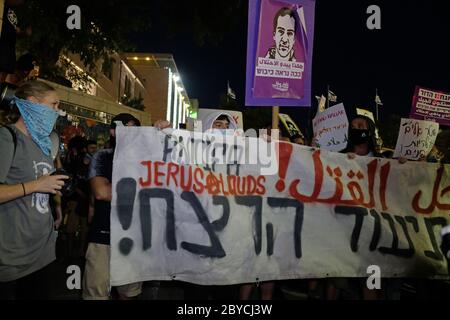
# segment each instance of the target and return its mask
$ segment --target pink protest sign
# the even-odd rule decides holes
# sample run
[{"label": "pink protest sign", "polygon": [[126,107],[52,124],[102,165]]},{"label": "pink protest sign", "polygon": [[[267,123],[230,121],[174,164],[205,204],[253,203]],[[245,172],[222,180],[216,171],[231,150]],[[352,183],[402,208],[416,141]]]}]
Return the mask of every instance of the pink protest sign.
[{"label": "pink protest sign", "polygon": [[422,88],[417,86],[413,100],[413,104],[410,116],[410,118],[422,120],[431,120],[436,122],[444,126],[450,126],[450,94],[441,92],[439,91]]},{"label": "pink protest sign", "polygon": [[315,0],[284,1],[280,0],[251,0],[250,3],[247,63],[247,74],[246,105],[271,106],[311,106],[311,75],[314,27],[314,18]]}]

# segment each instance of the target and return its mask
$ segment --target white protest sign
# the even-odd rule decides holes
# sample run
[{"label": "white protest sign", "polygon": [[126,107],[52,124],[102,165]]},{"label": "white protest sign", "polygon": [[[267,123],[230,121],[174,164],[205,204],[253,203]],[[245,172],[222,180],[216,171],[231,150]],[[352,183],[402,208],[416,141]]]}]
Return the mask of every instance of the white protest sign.
[{"label": "white protest sign", "polygon": [[412,160],[418,160],[428,155],[434,146],[437,136],[439,133],[439,124],[435,122],[410,119],[402,119],[399,132],[399,135],[394,155],[395,158],[402,157]]},{"label": "white protest sign", "polygon": [[338,152],[346,148],[348,140],[348,127],[349,123],[344,106],[342,103],[327,109],[323,112],[317,115],[313,120],[314,141],[317,147],[319,147],[324,150]]},{"label": "white protest sign", "polygon": [[[216,146],[212,139],[197,137],[180,139],[175,132],[168,134],[149,127],[118,127],[112,182],[111,241],[111,282],[112,286],[151,280],[179,280],[205,285],[225,285],[263,281],[304,278],[349,277],[367,277],[367,266],[378,265],[383,271],[383,277],[406,277],[449,278],[446,260],[439,247],[441,229],[448,224],[450,209],[450,178],[450,166],[410,162],[403,165],[394,160],[360,157],[350,161],[345,155],[279,142],[279,171],[272,175],[261,175],[260,165],[190,165],[186,162],[189,146],[211,148],[225,148],[221,141]],[[236,150],[231,142],[225,150]],[[259,139],[249,138],[252,143]],[[223,152],[211,152],[218,155]]]}]

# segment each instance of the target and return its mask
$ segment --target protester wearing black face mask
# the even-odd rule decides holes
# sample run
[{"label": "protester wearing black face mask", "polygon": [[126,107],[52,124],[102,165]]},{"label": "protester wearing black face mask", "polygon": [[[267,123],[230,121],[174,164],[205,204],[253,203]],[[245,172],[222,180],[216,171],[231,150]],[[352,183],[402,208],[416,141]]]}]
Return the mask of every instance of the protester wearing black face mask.
[{"label": "protester wearing black face mask", "polygon": [[342,152],[347,153],[352,153],[359,156],[378,157],[382,156],[376,151],[376,136],[375,132],[376,130],[375,125],[371,119],[364,116],[358,116],[352,120],[351,123],[348,135],[348,144],[347,148]]},{"label": "protester wearing black face mask", "polygon": [[[348,159],[353,159],[357,156],[370,157],[383,157],[377,150],[376,128],[374,121],[367,117],[358,115],[351,122],[351,123],[348,135],[348,143],[347,147],[343,152],[348,154]],[[379,300],[383,295],[388,296],[395,296],[399,294],[402,281],[401,279],[383,279],[383,292],[379,290],[369,290],[366,285],[366,279],[361,279],[356,278],[348,280],[349,284],[353,284],[354,289],[359,287],[359,293],[364,300]],[[407,160],[403,158],[399,158],[399,163],[403,165]]]},{"label": "protester wearing black face mask", "polygon": [[111,124],[110,133],[109,148],[114,150],[116,146],[116,141],[115,130],[117,125],[116,122],[120,122],[125,126],[141,126],[141,125],[140,121],[130,114],[125,113],[121,113],[123,114],[120,114],[114,118]]},{"label": "protester wearing black face mask", "polygon": [[[358,115],[351,121],[348,136],[348,141],[347,148],[342,151],[343,153],[347,153],[349,159],[353,159],[357,156],[370,157],[382,157],[376,150],[376,128],[374,123],[370,118]],[[355,279],[339,278],[332,278],[328,280],[327,298],[331,300],[337,299],[339,295],[339,289],[350,292],[354,295],[360,297],[365,300],[380,300],[381,292],[374,290],[369,290],[365,284],[366,279],[354,278]]]}]

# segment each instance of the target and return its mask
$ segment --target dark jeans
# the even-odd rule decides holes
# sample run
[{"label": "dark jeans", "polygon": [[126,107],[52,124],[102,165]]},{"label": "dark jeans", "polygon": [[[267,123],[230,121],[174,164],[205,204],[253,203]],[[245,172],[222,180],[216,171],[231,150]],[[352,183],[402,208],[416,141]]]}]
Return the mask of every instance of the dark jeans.
[{"label": "dark jeans", "polygon": [[31,274],[19,279],[9,282],[0,282],[0,300],[48,300],[52,298],[52,286],[54,282],[55,272],[55,262],[52,262],[51,264]]}]

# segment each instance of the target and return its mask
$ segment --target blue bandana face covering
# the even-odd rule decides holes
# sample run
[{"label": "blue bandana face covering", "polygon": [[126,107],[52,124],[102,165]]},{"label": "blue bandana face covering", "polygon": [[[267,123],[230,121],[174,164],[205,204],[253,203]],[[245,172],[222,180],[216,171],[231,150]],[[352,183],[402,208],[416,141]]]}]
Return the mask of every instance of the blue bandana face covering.
[{"label": "blue bandana face covering", "polygon": [[52,146],[50,135],[59,115],[56,111],[45,105],[34,103],[28,100],[18,99],[20,98],[15,97],[14,102],[18,108],[25,123],[26,127],[34,142],[38,145],[45,155],[49,156],[51,152]]}]

